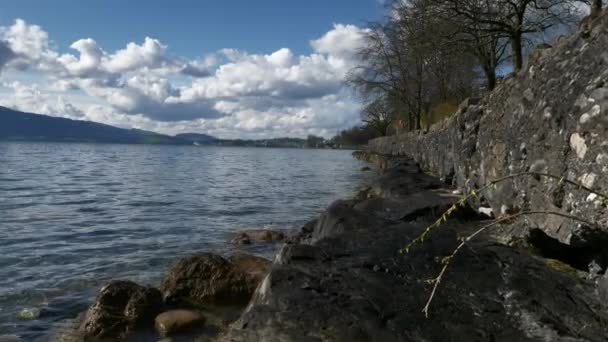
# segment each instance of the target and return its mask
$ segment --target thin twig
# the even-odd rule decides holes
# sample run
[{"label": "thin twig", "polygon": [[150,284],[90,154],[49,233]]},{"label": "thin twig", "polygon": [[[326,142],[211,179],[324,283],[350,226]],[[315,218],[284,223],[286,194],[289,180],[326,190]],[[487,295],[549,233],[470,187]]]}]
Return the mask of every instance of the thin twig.
[{"label": "thin twig", "polygon": [[563,217],[584,223],[590,226],[595,226],[595,224],[589,221],[570,215],[559,212],[549,211],[526,211],[503,217],[496,220],[489,224],[482,227],[478,230],[464,239],[462,241],[449,257],[442,259],[445,261],[442,269],[438,276],[433,280],[434,284],[432,291],[422,311],[428,319],[430,305],[433,300],[437,290],[452,260],[456,255],[467,243],[486,230],[503,222],[512,220],[522,216],[540,214],[560,216]]},{"label": "thin twig", "polygon": [[422,243],[433,230],[441,226],[442,223],[446,222],[451,215],[458,210],[459,207],[464,207],[469,200],[473,198],[477,198],[479,193],[483,192],[492,186],[511,179],[530,176],[539,177],[545,177],[557,180],[561,183],[566,183],[577,187],[590,193],[595,194],[608,202],[608,195],[601,193],[575,181],[569,180],[564,177],[560,177],[549,173],[533,172],[523,172],[521,173],[513,174],[495,179],[484,186],[476,190],[472,190],[444,212],[434,223],[429,226],[417,237],[413,240],[404,248],[400,250],[401,253],[408,252],[411,247],[418,243]]}]

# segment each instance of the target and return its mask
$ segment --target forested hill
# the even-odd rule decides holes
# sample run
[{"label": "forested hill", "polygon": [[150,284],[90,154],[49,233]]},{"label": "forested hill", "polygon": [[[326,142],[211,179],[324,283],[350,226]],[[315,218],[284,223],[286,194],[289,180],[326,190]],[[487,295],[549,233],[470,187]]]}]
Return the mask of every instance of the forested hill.
[{"label": "forested hill", "polygon": [[165,135],[153,132],[135,129],[124,129],[108,125],[87,121],[75,120],[17,111],[4,107],[0,107],[0,141],[68,142],[105,143],[132,144],[162,144],[185,145],[200,145],[250,147],[299,148],[319,148],[325,146],[322,138],[311,136],[307,139],[291,138],[281,138],[257,140],[227,139],[220,139],[206,134],[190,133],[179,134],[175,136]]},{"label": "forested hill", "polygon": [[16,111],[0,106],[0,141],[38,141],[61,142],[85,142],[108,143],[149,144],[192,144],[188,141],[169,136],[141,130],[131,129],[124,129],[94,122],[74,120]]}]

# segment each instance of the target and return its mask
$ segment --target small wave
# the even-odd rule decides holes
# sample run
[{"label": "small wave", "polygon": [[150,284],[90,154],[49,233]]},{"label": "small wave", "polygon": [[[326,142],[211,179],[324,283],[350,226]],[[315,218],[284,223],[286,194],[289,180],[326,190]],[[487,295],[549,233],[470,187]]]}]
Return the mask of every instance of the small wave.
[{"label": "small wave", "polygon": [[176,204],[176,202],[164,201],[134,201],[136,202],[132,202],[126,203],[126,206],[133,207],[155,207],[170,206],[174,204]]},{"label": "small wave", "polygon": [[34,202],[30,202],[32,203],[22,203],[8,204],[0,205],[0,210],[5,210],[22,209],[32,207],[38,205],[42,203]]},{"label": "small wave", "polygon": [[105,209],[97,207],[86,207],[84,208],[80,208],[76,210],[77,212],[84,213],[100,213],[105,211]]},{"label": "small wave", "polygon": [[19,187],[0,187],[0,191],[23,191],[34,190],[38,189],[38,187],[30,186],[23,186]]},{"label": "small wave", "polygon": [[18,182],[26,180],[24,179],[18,178],[14,178],[0,177],[0,182]]},{"label": "small wave", "polygon": [[92,184],[95,186],[121,186],[124,184],[120,182],[101,182],[103,183],[98,183]]},{"label": "small wave", "polygon": [[59,202],[55,204],[57,205],[81,205],[94,204],[98,202],[97,200],[80,200],[78,201],[71,201]]}]

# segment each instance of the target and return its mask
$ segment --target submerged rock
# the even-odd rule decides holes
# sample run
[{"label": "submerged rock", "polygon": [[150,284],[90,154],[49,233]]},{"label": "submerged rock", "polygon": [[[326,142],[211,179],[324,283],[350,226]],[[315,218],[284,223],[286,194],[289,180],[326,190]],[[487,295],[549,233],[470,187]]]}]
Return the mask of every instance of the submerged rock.
[{"label": "submerged rock", "polygon": [[35,308],[27,308],[23,309],[17,313],[17,318],[20,320],[35,320],[39,318],[41,313],[41,309]]},{"label": "submerged rock", "polygon": [[[261,277],[259,270],[260,262],[252,258],[234,257],[235,263],[229,261],[220,256],[208,253],[203,253],[179,260],[168,272],[162,282],[161,289],[166,301],[171,304],[180,303],[213,304],[219,305],[240,304],[246,304],[256,288]],[[250,272],[246,270],[247,264],[257,272]]]},{"label": "submerged rock", "polygon": [[265,229],[260,229],[258,230],[248,230],[240,232],[231,242],[238,245],[247,245],[256,242],[274,243],[285,241],[286,235],[282,232]]},{"label": "submerged rock", "polygon": [[173,310],[162,313],[155,318],[155,327],[160,336],[164,337],[187,332],[193,329],[200,328],[205,324],[205,318],[201,313],[191,310]]},{"label": "submerged rock", "polygon": [[129,281],[112,281],[101,289],[94,303],[88,310],[80,327],[81,331],[86,339],[109,340],[121,340],[141,329],[149,329],[153,327],[155,317],[163,310],[163,304],[162,295],[159,290],[153,288],[141,286]]}]

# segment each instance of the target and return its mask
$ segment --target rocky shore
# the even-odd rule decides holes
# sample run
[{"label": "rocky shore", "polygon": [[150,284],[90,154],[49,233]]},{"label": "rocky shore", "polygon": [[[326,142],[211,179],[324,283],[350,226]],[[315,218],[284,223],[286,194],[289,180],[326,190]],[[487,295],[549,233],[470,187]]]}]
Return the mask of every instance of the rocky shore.
[{"label": "rocky shore", "polygon": [[351,199],[337,201],[293,236],[267,231],[244,232],[232,241],[237,244],[284,243],[273,262],[249,255],[236,255],[229,258],[203,253],[178,261],[167,273],[159,290],[119,280],[102,288],[94,304],[78,322],[78,334],[88,340],[121,340],[146,341],[168,336],[177,341],[567,341],[608,341],[608,203],[602,200],[608,187],[608,14],[586,22],[573,36],[561,39],[553,47],[534,50],[527,69],[502,81],[496,90],[484,98],[467,100],[453,117],[427,131],[372,140],[367,150],[353,154],[382,170],[376,181]]},{"label": "rocky shore", "polygon": [[[85,340],[151,341],[168,336],[170,341],[605,341],[608,337],[607,287],[598,285],[601,277],[590,272],[586,264],[594,257],[553,240],[539,229],[532,229],[524,222],[508,222],[482,234],[465,246],[453,260],[431,303],[428,318],[422,311],[433,288],[431,280],[437,277],[445,260],[465,237],[490,221],[471,207],[462,208],[423,242],[412,247],[407,253],[402,250],[459,199],[460,194],[443,181],[422,172],[416,163],[408,159],[358,153],[359,157],[385,160],[376,165],[392,165],[383,171],[376,181],[353,198],[335,202],[317,219],[304,226],[296,235],[288,238],[273,262],[243,254],[228,258],[202,253],[180,260],[168,271],[159,289],[148,288],[129,282],[115,281],[102,288],[96,301],[83,318],[77,330]],[[251,234],[266,237],[274,234]]]}]

